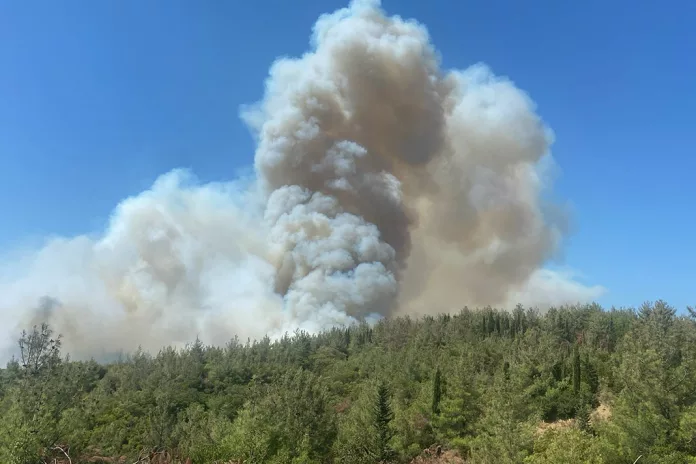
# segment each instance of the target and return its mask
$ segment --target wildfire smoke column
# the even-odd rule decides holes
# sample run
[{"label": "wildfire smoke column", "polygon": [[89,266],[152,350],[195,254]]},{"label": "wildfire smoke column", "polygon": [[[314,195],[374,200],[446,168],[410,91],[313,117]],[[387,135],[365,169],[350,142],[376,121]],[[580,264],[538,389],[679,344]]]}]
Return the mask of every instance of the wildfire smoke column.
[{"label": "wildfire smoke column", "polygon": [[154,351],[165,345],[182,345],[198,336],[206,343],[223,344],[235,334],[244,337],[276,336],[296,328],[314,330],[393,314],[450,311],[469,305],[560,304],[591,300],[603,289],[585,286],[566,275],[543,268],[561,244],[565,229],[563,214],[549,215],[541,194],[548,184],[543,170],[553,162],[549,153],[552,134],[535,113],[534,103],[508,80],[495,77],[483,64],[461,71],[444,71],[424,25],[384,13],[378,2],[362,0],[320,18],[313,29],[311,50],[298,59],[279,58],[271,67],[263,99],[241,112],[257,142],[254,176],[225,183],[199,184],[188,172],[176,170],[161,176],[150,190],[119,203],[105,232],[96,237],[57,238],[0,269],[1,312],[11,330],[44,320],[65,335],[65,349],[77,356],[99,356],[140,347]]}]

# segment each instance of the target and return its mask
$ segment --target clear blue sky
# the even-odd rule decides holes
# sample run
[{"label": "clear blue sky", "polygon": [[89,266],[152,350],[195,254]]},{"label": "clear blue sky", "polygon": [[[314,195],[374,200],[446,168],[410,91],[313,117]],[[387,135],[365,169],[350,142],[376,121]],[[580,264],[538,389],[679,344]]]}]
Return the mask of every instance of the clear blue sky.
[{"label": "clear blue sky", "polygon": [[[262,96],[264,78],[274,57],[300,54],[307,49],[311,28],[319,14],[347,5],[335,0],[184,1],[98,0],[34,1],[11,0],[0,2],[0,250],[10,249],[29,238],[54,234],[71,235],[99,230],[118,201],[147,187],[158,175],[176,167],[189,167],[204,181],[232,178],[236,169],[252,163],[254,147],[250,135],[237,116],[239,104],[255,102]],[[539,112],[555,131],[554,155],[562,171],[555,191],[573,204],[575,228],[565,251],[565,264],[582,271],[589,283],[602,284],[610,290],[600,303],[631,306],[662,297],[679,308],[696,303],[696,189],[693,182],[696,165],[696,3],[688,1],[506,1],[383,0],[387,12],[415,18],[426,24],[446,66],[462,68],[483,60],[498,74],[509,76],[537,102]]]}]

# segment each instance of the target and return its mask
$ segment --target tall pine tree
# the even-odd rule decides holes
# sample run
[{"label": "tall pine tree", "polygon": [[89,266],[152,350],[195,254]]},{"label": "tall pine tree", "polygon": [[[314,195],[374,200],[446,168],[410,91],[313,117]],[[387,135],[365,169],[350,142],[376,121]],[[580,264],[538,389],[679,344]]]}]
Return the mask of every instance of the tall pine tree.
[{"label": "tall pine tree", "polygon": [[433,382],[432,407],[432,413],[436,415],[440,415],[440,405],[442,394],[442,389],[441,372],[439,366],[435,372],[435,376]]},{"label": "tall pine tree", "polygon": [[573,390],[575,394],[579,393],[580,389],[581,369],[580,364],[580,359],[579,350],[576,344],[573,349],[573,375],[572,379],[573,381]]},{"label": "tall pine tree", "polygon": [[390,424],[394,417],[394,414],[391,408],[388,389],[384,383],[380,382],[377,389],[377,394],[376,403],[374,411],[375,426],[377,442],[377,462],[384,463],[392,461],[395,457],[395,453],[390,444],[393,434]]}]

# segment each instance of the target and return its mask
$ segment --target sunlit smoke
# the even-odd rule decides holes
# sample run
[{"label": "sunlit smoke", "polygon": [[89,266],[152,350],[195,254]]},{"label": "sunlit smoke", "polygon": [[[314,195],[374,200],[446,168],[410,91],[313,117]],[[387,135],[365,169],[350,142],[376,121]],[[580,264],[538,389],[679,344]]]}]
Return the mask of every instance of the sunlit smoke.
[{"label": "sunlit smoke", "polygon": [[555,305],[593,300],[602,293],[601,287],[586,287],[569,276],[543,268],[559,249],[566,230],[562,214],[551,214],[541,195],[549,186],[542,168],[552,162],[549,151],[552,134],[535,113],[534,103],[509,80],[498,78],[482,64],[463,70],[443,70],[424,25],[385,15],[376,1],[355,1],[349,7],[321,17],[314,27],[311,51],[297,59],[279,59],[271,68],[262,102],[245,108],[241,116],[256,136],[255,179],[201,185],[189,172],[176,170],[164,175],[147,191],[119,203],[103,236],[52,239],[42,248],[4,266],[0,274],[0,311],[6,324],[0,340],[12,344],[18,329],[45,320],[64,336],[64,347],[75,356],[104,356],[141,347],[151,350],[190,342],[198,336],[206,343],[222,344],[235,335],[256,338],[301,328],[309,331],[396,314],[445,312],[469,306]]}]

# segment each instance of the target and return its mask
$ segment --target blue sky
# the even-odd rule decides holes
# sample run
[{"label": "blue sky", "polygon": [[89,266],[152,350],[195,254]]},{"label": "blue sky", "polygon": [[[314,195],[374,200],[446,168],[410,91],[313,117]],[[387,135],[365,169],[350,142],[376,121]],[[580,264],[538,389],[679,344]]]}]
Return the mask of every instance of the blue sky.
[{"label": "blue sky", "polygon": [[[253,141],[238,117],[238,106],[259,100],[270,63],[280,55],[298,55],[307,50],[312,25],[320,14],[346,5],[346,1],[318,0],[239,2],[207,1],[54,1],[24,2],[13,0],[0,3],[0,250],[5,251],[45,235],[72,235],[100,230],[117,202],[148,187],[157,176],[176,167],[191,168],[202,181],[229,179],[253,161]],[[443,57],[444,68],[463,68],[483,60],[496,74],[508,76],[538,103],[538,111],[557,135],[552,151],[562,171],[554,191],[572,204],[574,230],[565,247],[563,263],[582,272],[588,283],[604,285],[610,291],[599,301],[606,305],[634,305],[661,297],[679,308],[695,303],[696,251],[692,238],[696,219],[696,192],[692,181],[696,166],[696,93],[695,89],[696,4],[687,1],[657,2],[552,2],[416,0],[384,0],[385,10],[424,22]]]}]

